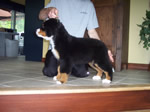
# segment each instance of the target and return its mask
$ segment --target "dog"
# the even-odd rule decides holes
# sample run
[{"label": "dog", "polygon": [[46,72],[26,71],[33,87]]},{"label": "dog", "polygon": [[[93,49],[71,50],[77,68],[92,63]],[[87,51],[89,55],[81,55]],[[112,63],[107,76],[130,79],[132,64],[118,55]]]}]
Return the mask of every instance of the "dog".
[{"label": "dog", "polygon": [[[54,56],[58,61],[57,76],[54,77],[54,80],[56,80],[58,84],[66,83],[68,79],[68,76],[71,72],[72,68],[74,64],[89,64],[90,66],[91,67],[97,71],[96,77],[95,75],[93,78],[93,80],[100,80],[102,77],[102,83],[111,83],[113,75],[112,66],[111,62],[108,55],[108,50],[106,46],[102,41],[90,38],[78,38],[71,35],[67,32],[63,24],[57,19],[49,19],[43,23],[41,28],[37,29],[36,34],[38,35],[37,36],[50,41],[51,49],[52,52]],[[104,77],[103,75],[104,73]]]},{"label": "dog", "polygon": [[[46,53],[46,58],[44,64],[43,70],[42,71],[45,76],[52,77],[56,76],[57,74],[58,61],[54,56],[51,50],[47,50],[49,51]],[[80,77],[81,78],[89,76],[90,73],[88,71],[88,65],[86,64],[87,65],[83,64],[85,65],[81,64],[82,65],[78,64],[75,64],[77,65],[73,65],[72,69],[71,74],[72,75],[76,77]]]}]

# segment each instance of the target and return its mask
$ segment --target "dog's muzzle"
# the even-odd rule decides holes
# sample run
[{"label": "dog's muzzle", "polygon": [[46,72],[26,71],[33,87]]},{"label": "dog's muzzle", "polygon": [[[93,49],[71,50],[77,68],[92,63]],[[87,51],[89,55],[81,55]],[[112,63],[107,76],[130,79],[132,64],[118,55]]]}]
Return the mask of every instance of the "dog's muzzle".
[{"label": "dog's muzzle", "polygon": [[36,30],[36,34],[37,36],[42,38],[46,40],[49,40],[50,41],[53,36],[48,37],[47,35],[46,37],[46,32],[41,30],[40,28]]}]

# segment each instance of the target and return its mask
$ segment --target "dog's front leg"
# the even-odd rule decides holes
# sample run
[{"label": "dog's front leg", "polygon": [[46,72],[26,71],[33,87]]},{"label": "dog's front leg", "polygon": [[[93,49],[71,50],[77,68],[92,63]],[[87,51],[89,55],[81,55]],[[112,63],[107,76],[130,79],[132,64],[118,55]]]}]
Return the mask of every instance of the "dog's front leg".
[{"label": "dog's front leg", "polygon": [[59,65],[57,70],[58,72],[57,76],[56,76],[52,79],[58,82],[56,83],[59,84],[66,83],[68,79],[68,74],[66,73],[61,73],[60,71],[60,67]]},{"label": "dog's front leg", "polygon": [[60,66],[58,66],[57,71],[57,76],[54,76],[53,80],[58,81],[61,77],[60,70]]},{"label": "dog's front leg", "polygon": [[61,76],[58,83],[60,82],[62,84],[67,82],[68,80],[68,74],[66,73],[60,73],[60,77]]},{"label": "dog's front leg", "polygon": [[66,83],[68,80],[68,76],[71,70],[71,64],[69,62],[61,61],[64,63],[60,63],[60,66],[58,66],[58,73],[56,77],[57,83],[60,84]]}]

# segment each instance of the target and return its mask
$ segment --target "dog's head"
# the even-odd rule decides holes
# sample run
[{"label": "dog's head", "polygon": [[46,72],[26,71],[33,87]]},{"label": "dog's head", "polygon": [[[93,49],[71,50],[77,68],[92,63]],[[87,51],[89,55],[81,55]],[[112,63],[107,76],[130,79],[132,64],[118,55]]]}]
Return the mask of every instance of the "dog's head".
[{"label": "dog's head", "polygon": [[57,31],[61,25],[61,22],[57,19],[51,19],[53,18],[49,19],[42,24],[41,28],[37,29],[36,33],[38,37],[40,37],[47,40],[50,40],[50,38],[56,35]]}]

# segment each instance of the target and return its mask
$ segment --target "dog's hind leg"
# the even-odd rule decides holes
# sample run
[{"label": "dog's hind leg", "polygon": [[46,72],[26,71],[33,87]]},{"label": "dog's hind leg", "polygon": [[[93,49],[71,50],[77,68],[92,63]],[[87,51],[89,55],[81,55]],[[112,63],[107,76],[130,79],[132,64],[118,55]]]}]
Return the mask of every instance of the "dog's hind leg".
[{"label": "dog's hind leg", "polygon": [[110,77],[108,72],[104,72],[106,76],[106,78],[102,80],[102,83],[108,83],[108,85],[111,81],[111,77]]},{"label": "dog's hind leg", "polygon": [[[102,83],[108,83],[109,84],[110,83],[112,79],[111,80],[110,74],[112,74],[110,71],[108,72],[104,70],[100,67],[99,68],[98,64],[94,64],[97,68],[98,69],[104,73],[106,77],[104,77],[106,78],[102,80]],[[112,70],[111,67],[110,70]]]},{"label": "dog's hind leg", "polygon": [[91,68],[92,67],[95,71],[96,69],[97,73],[96,76],[93,76],[93,80],[101,80],[102,75],[103,71],[96,66],[94,66],[94,62],[90,62],[89,64]]}]

